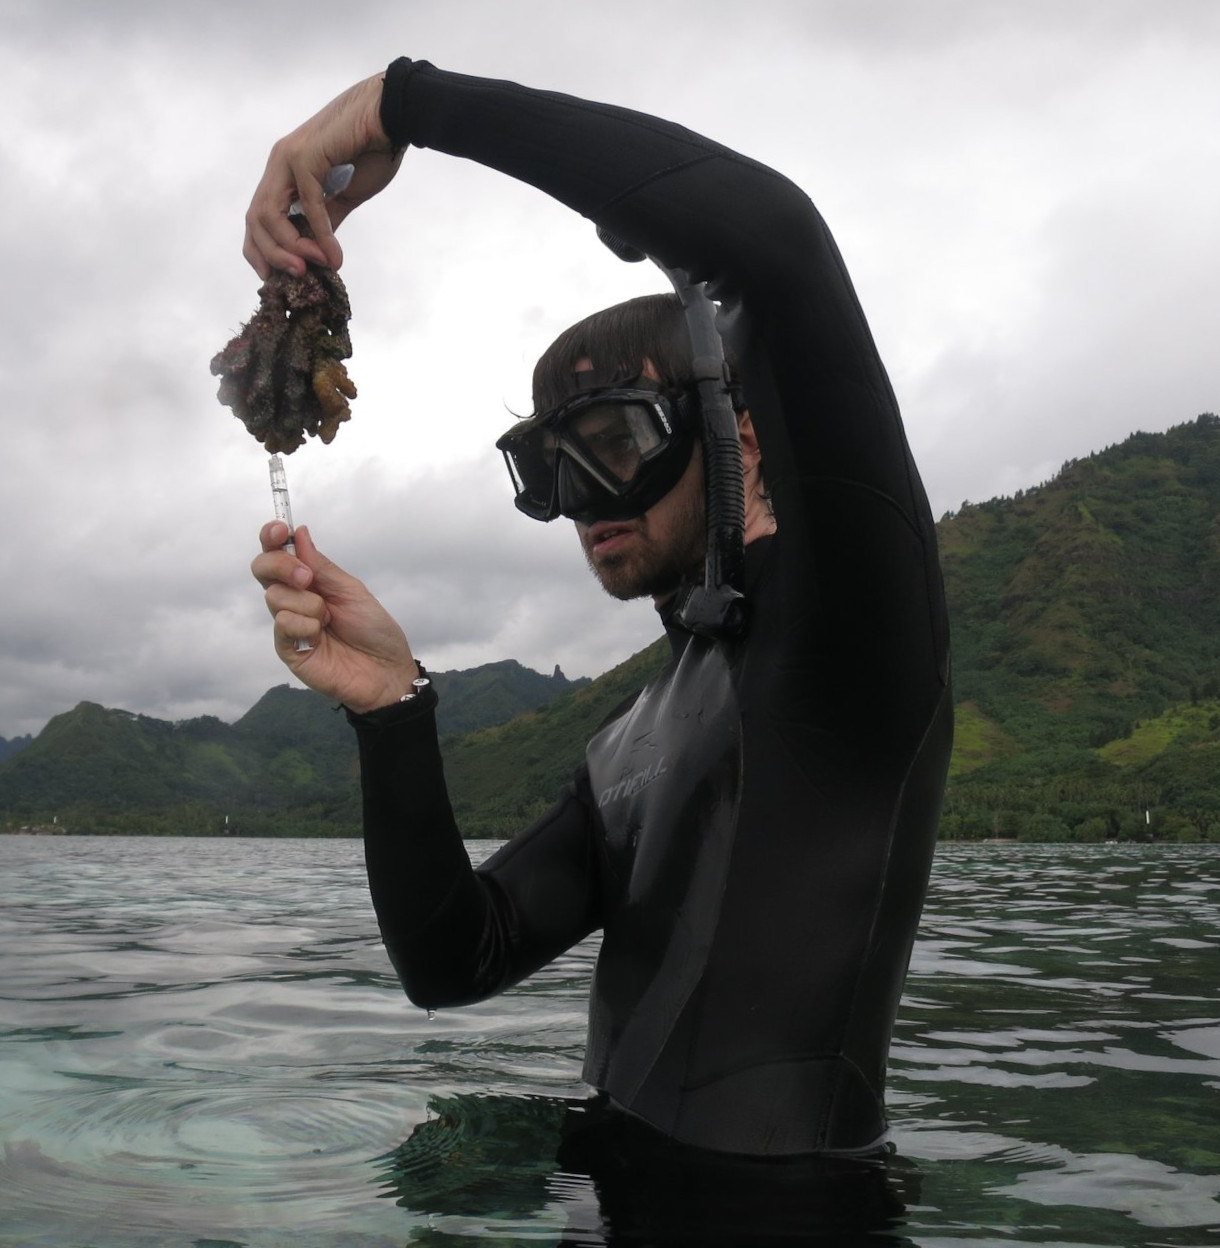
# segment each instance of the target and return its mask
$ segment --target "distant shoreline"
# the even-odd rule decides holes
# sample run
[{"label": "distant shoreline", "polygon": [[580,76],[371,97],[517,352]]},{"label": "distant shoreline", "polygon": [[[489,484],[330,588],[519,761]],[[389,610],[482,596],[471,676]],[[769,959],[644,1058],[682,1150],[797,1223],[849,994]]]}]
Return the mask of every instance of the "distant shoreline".
[{"label": "distant shoreline", "polygon": [[[270,841],[281,840],[329,840],[360,841],[360,833],[339,834],[322,836],[234,833],[98,832],[80,831],[48,825],[30,825],[17,828],[0,828],[0,838],[12,836],[73,838],[97,840],[120,839],[218,839]],[[1080,848],[1091,847],[1108,847],[1112,848],[1209,846],[1216,845],[1217,841],[1207,838],[1187,839],[1109,839],[1097,841],[1069,840],[1022,840],[1018,838],[991,837],[985,838],[941,837],[936,843],[938,849],[963,846],[978,846],[1026,848],[1048,846]],[[487,842],[500,844],[512,838],[501,836],[477,836],[462,838],[469,843]]]}]

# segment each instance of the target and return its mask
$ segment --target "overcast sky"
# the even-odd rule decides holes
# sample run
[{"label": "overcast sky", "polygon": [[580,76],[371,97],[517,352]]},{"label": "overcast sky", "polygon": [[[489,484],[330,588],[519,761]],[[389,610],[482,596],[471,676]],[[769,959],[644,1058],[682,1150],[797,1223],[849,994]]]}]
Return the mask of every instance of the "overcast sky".
[{"label": "overcast sky", "polygon": [[[1220,4],[1213,0],[672,0],[349,0],[341,5],[305,0],[0,0],[0,154],[6,246],[0,374],[4,395],[0,480],[0,737],[32,732],[83,698],[173,720],[207,713],[233,720],[286,674],[273,656],[261,593],[247,572],[260,524],[271,515],[265,452],[217,402],[208,360],[255,309],[258,280],[239,255],[245,209],[271,143],[348,85],[403,53],[451,69],[604,99],[675,119],[779,168],[811,194],[836,234],[893,380],[935,513],[1040,483],[1068,459],[1220,409]],[[494,438],[528,402],[531,363],[557,332],[589,311],[665,284],[648,266],[623,266],[598,245],[588,224],[534,191],[463,161],[412,150],[393,186],[341,230],[353,311],[355,414],[330,447],[312,443],[286,460],[295,513],[325,551],[381,594],[434,671],[514,657],[540,669],[595,676],[653,639],[659,631],[649,604],[613,604],[593,583],[566,522],[540,526],[516,514]]]}]

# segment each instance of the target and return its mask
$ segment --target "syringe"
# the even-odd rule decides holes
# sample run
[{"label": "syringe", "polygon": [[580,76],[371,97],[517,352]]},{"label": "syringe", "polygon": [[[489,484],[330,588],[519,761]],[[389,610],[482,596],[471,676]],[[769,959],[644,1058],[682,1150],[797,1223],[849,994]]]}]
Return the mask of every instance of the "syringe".
[{"label": "syringe", "polygon": [[294,528],[291,512],[291,507],[283,462],[279,454],[271,454],[269,461],[269,470],[275,518],[288,525],[288,538],[283,548],[295,556],[296,550],[293,534]]},{"label": "syringe", "polygon": [[[288,539],[284,544],[283,549],[295,556],[297,552],[293,535],[294,528],[284,466],[280,454],[271,454],[269,461],[269,470],[275,517],[288,526]],[[305,639],[297,639],[296,650],[300,652],[312,650],[311,646]]]}]

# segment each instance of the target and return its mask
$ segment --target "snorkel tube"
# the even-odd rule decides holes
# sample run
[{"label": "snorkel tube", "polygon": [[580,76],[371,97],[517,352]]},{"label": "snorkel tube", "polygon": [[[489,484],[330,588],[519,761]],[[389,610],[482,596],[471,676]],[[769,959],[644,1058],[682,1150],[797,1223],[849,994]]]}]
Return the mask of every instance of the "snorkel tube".
[{"label": "snorkel tube", "polygon": [[738,422],[730,398],[730,375],[716,321],[716,304],[707,296],[704,283],[695,283],[684,270],[665,265],[598,227],[598,237],[618,258],[631,263],[651,259],[668,277],[683,307],[692,348],[693,377],[699,399],[706,490],[707,546],[703,583],[684,587],[677,609],[678,623],[693,633],[713,638],[737,636],[745,624],[744,573],[744,529],[745,495]]}]

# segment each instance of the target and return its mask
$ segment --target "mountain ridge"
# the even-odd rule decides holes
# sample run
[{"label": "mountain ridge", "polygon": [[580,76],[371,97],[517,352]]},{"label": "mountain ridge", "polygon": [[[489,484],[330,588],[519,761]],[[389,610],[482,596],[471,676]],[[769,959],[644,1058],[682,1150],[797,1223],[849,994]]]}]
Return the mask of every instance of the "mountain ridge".
[{"label": "mountain ridge", "polygon": [[[243,830],[252,835],[284,834],[291,825],[324,835],[331,820],[348,836],[358,829],[358,766],[352,732],[334,702],[308,689],[282,684],[269,689],[231,725],[213,716],[168,721],[87,701],[51,719],[33,741],[0,763],[0,830],[50,824],[76,831],[163,830],[172,822],[191,833]],[[441,734],[462,735],[541,708],[554,698],[586,688],[590,679],[568,680],[557,666],[549,678],[511,659],[432,676],[446,702],[437,712]]]},{"label": "mountain ridge", "polygon": [[[1209,413],[1159,434],[1140,433],[1083,459],[1069,461],[1042,485],[945,514],[937,526],[953,635],[957,736],[942,827],[944,837],[1220,839],[1220,447],[1220,417]],[[0,764],[0,823],[55,814],[46,798],[59,797],[60,823],[81,830],[217,830],[224,798],[244,795],[237,829],[252,834],[355,835],[359,821],[354,745],[347,724],[317,695],[279,685],[230,727],[208,718],[171,725],[85,703]],[[508,836],[542,812],[571,773],[596,725],[667,660],[663,639],[592,682],[563,683],[510,661],[434,676],[442,699],[441,728],[455,813],[466,836]],[[53,755],[69,746],[73,732],[94,751],[68,780],[54,781]],[[505,693],[513,684],[558,694],[515,712]]]}]

